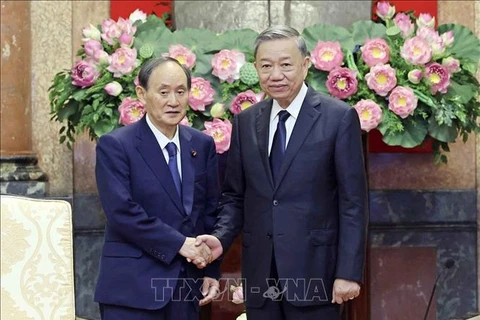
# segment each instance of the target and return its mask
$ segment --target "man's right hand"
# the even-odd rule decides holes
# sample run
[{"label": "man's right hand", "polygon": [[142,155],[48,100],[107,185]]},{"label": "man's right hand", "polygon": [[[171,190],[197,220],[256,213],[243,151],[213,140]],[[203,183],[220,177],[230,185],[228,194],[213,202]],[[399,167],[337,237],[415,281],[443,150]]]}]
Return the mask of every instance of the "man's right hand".
[{"label": "man's right hand", "polygon": [[[196,239],[195,245],[197,246],[206,245],[210,248],[212,257],[212,261],[216,260],[217,259],[221,256],[223,252],[223,248],[221,243],[217,237],[210,235],[198,235]],[[196,265],[195,261],[194,262]]]},{"label": "man's right hand", "polygon": [[215,259],[212,256],[212,252],[207,244],[200,243],[198,246],[196,243],[196,239],[191,237],[187,237],[183,245],[179,250],[179,254],[186,258],[189,262],[194,261],[196,266],[201,269]]}]

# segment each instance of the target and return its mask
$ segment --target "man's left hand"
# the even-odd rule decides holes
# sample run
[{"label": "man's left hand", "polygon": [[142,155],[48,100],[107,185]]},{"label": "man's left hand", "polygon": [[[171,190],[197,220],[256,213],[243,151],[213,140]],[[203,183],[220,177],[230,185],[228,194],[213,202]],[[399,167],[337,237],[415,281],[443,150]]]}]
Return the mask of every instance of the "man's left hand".
[{"label": "man's left hand", "polygon": [[355,298],[360,294],[360,285],[356,282],[343,279],[337,279],[334,281],[332,297],[332,303],[342,304],[342,303]]},{"label": "man's left hand", "polygon": [[207,304],[211,302],[217,295],[220,291],[220,287],[219,283],[216,279],[208,277],[204,277],[201,291],[204,297],[203,299],[199,301],[199,305],[202,306]]}]

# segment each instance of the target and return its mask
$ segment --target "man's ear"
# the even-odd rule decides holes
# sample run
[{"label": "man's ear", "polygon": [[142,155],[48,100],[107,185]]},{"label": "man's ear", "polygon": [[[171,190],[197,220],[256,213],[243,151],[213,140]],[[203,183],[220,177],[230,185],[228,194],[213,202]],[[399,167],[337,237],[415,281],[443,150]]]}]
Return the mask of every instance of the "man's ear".
[{"label": "man's ear", "polygon": [[147,92],[146,91],[143,87],[139,85],[140,86],[136,86],[136,88],[135,88],[138,99],[145,105],[146,103],[146,96]]},{"label": "man's ear", "polygon": [[308,57],[305,57],[303,63],[303,67],[305,72],[304,79],[307,77],[308,73],[308,71],[311,65],[311,61],[310,57],[306,56]]}]

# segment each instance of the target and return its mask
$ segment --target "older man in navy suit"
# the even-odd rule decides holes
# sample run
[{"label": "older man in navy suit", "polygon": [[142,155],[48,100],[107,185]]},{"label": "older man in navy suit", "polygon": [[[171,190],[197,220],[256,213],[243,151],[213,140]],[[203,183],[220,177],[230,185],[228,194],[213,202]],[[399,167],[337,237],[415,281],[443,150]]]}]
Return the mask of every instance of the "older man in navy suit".
[{"label": "older man in navy suit", "polygon": [[198,319],[199,306],[211,301],[218,288],[219,267],[214,263],[201,270],[187,261],[195,258],[201,269],[211,260],[211,254],[207,245],[195,246],[195,236],[213,231],[219,192],[215,146],[212,138],[192,128],[178,124],[185,117],[191,79],[189,71],[175,60],[161,57],[148,61],[142,68],[139,74],[140,85],[136,87],[137,95],[146,108],[146,116],[134,124],[123,127],[101,137],[97,146],[96,178],[100,197],[107,219],[100,271],[94,300],[99,302],[102,320],[164,320],[168,319],[183,320]]},{"label": "older man in navy suit", "polygon": [[339,100],[320,94],[304,83],[310,63],[305,43],[296,30],[286,26],[274,26],[261,33],[255,43],[255,63],[261,86],[270,98],[255,105],[237,115],[234,120],[233,132],[220,208],[219,220],[212,235],[199,236],[196,244],[207,243],[216,258],[229,247],[236,236],[242,231],[242,276],[245,280],[244,288],[248,320],[312,319],[333,320],[339,319],[339,304],[359,296],[364,265],[367,219],[366,208],[367,190],[359,120],[355,109]]}]

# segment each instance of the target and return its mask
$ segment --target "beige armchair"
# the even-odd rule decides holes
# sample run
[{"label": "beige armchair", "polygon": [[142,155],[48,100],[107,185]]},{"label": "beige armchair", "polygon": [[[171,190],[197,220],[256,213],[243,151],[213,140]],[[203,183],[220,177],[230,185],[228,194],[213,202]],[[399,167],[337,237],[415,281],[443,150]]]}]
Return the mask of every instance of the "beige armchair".
[{"label": "beige armchair", "polygon": [[25,319],[42,320],[62,320],[75,319],[74,293],[74,278],[72,228],[72,213],[70,204],[65,201],[36,199],[14,196],[1,195],[1,313],[0,318],[7,320],[21,320]]}]

